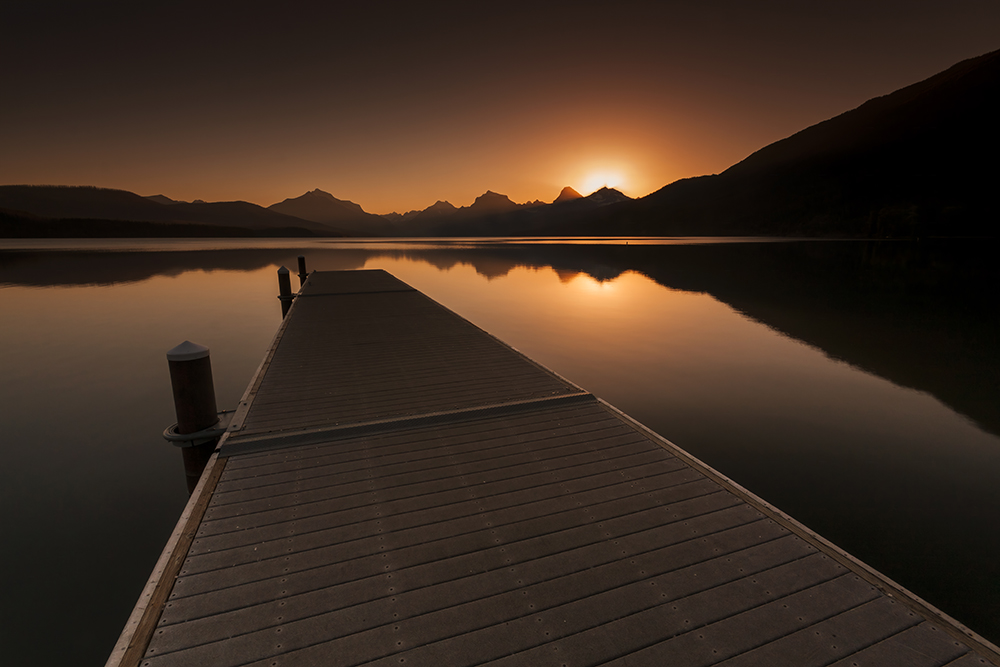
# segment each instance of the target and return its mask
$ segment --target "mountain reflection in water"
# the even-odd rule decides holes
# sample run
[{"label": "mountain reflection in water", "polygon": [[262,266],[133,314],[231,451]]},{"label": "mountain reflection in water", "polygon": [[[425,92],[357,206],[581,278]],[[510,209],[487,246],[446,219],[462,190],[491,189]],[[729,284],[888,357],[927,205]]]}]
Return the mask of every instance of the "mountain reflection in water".
[{"label": "mountain reflection in water", "polygon": [[44,252],[0,253],[0,284],[37,286],[104,285],[141,281],[157,275],[172,276],[188,271],[234,270],[249,271],[278,263],[295,268],[298,252],[308,255],[309,269],[336,270],[360,269],[381,257],[422,261],[444,271],[466,263],[488,279],[501,278],[517,267],[554,269],[564,280],[581,273],[606,282],[630,271],[641,273],[667,288],[706,293],[776,330],[823,350],[829,355],[901,385],[930,393],[993,434],[1000,433],[1000,263],[995,262],[994,244],[971,241],[879,242],[809,242],[667,245],[611,245],[490,243],[445,245],[431,244],[392,249],[346,245],[330,251],[319,245],[299,250],[251,249],[162,252],[77,252],[55,255]]}]

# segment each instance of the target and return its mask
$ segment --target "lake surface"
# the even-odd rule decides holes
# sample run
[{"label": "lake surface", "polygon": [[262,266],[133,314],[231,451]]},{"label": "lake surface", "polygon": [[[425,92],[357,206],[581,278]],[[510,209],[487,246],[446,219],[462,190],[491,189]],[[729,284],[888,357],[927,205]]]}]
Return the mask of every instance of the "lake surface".
[{"label": "lake surface", "polygon": [[545,241],[342,242],[306,241],[0,241],[0,416],[4,461],[0,469],[3,598],[0,637],[4,665],[103,665],[187,499],[180,454],[160,436],[174,420],[165,351],[186,339],[210,346],[219,408],[234,408],[281,321],[274,270],[304,253],[312,270],[382,268],[653,429],[993,641],[1000,641],[1000,285],[992,260],[996,248],[979,243],[787,242],[623,239]]}]

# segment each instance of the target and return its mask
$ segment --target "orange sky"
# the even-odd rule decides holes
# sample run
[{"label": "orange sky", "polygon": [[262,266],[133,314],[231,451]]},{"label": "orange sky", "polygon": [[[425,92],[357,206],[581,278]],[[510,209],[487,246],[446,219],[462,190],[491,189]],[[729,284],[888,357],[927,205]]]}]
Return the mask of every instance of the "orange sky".
[{"label": "orange sky", "polygon": [[721,171],[764,145],[974,56],[1000,48],[1000,4],[994,0],[821,2],[711,0],[704,2],[516,2],[487,6],[465,2],[384,2],[317,10],[309,4],[250,1],[224,7],[202,2],[70,2],[66,0],[7,0],[0,9],[6,37],[0,43],[0,79],[0,184],[88,184],[188,200],[246,200],[266,206],[317,187],[376,213],[424,208],[441,198],[465,206],[489,188],[519,201],[552,201],[565,184],[585,193],[607,182],[632,196],[643,196],[679,178]]}]

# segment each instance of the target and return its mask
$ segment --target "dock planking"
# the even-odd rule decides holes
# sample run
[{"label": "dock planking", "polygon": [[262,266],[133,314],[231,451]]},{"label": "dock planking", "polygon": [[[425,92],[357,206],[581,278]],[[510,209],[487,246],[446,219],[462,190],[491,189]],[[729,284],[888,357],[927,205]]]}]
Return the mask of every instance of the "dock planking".
[{"label": "dock planking", "polygon": [[302,288],[225,434],[108,665],[267,665],[725,665],[1000,665],[996,647],[609,405],[547,370],[384,271],[314,272]]}]

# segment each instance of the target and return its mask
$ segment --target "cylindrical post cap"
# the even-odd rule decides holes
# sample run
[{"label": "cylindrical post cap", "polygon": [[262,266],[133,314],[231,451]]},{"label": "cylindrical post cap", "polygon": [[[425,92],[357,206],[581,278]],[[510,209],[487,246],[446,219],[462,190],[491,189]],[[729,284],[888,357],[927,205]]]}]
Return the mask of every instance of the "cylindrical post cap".
[{"label": "cylindrical post cap", "polygon": [[186,341],[167,351],[167,357],[168,361],[189,361],[204,358],[209,356],[209,348],[205,346],[188,341]]}]

